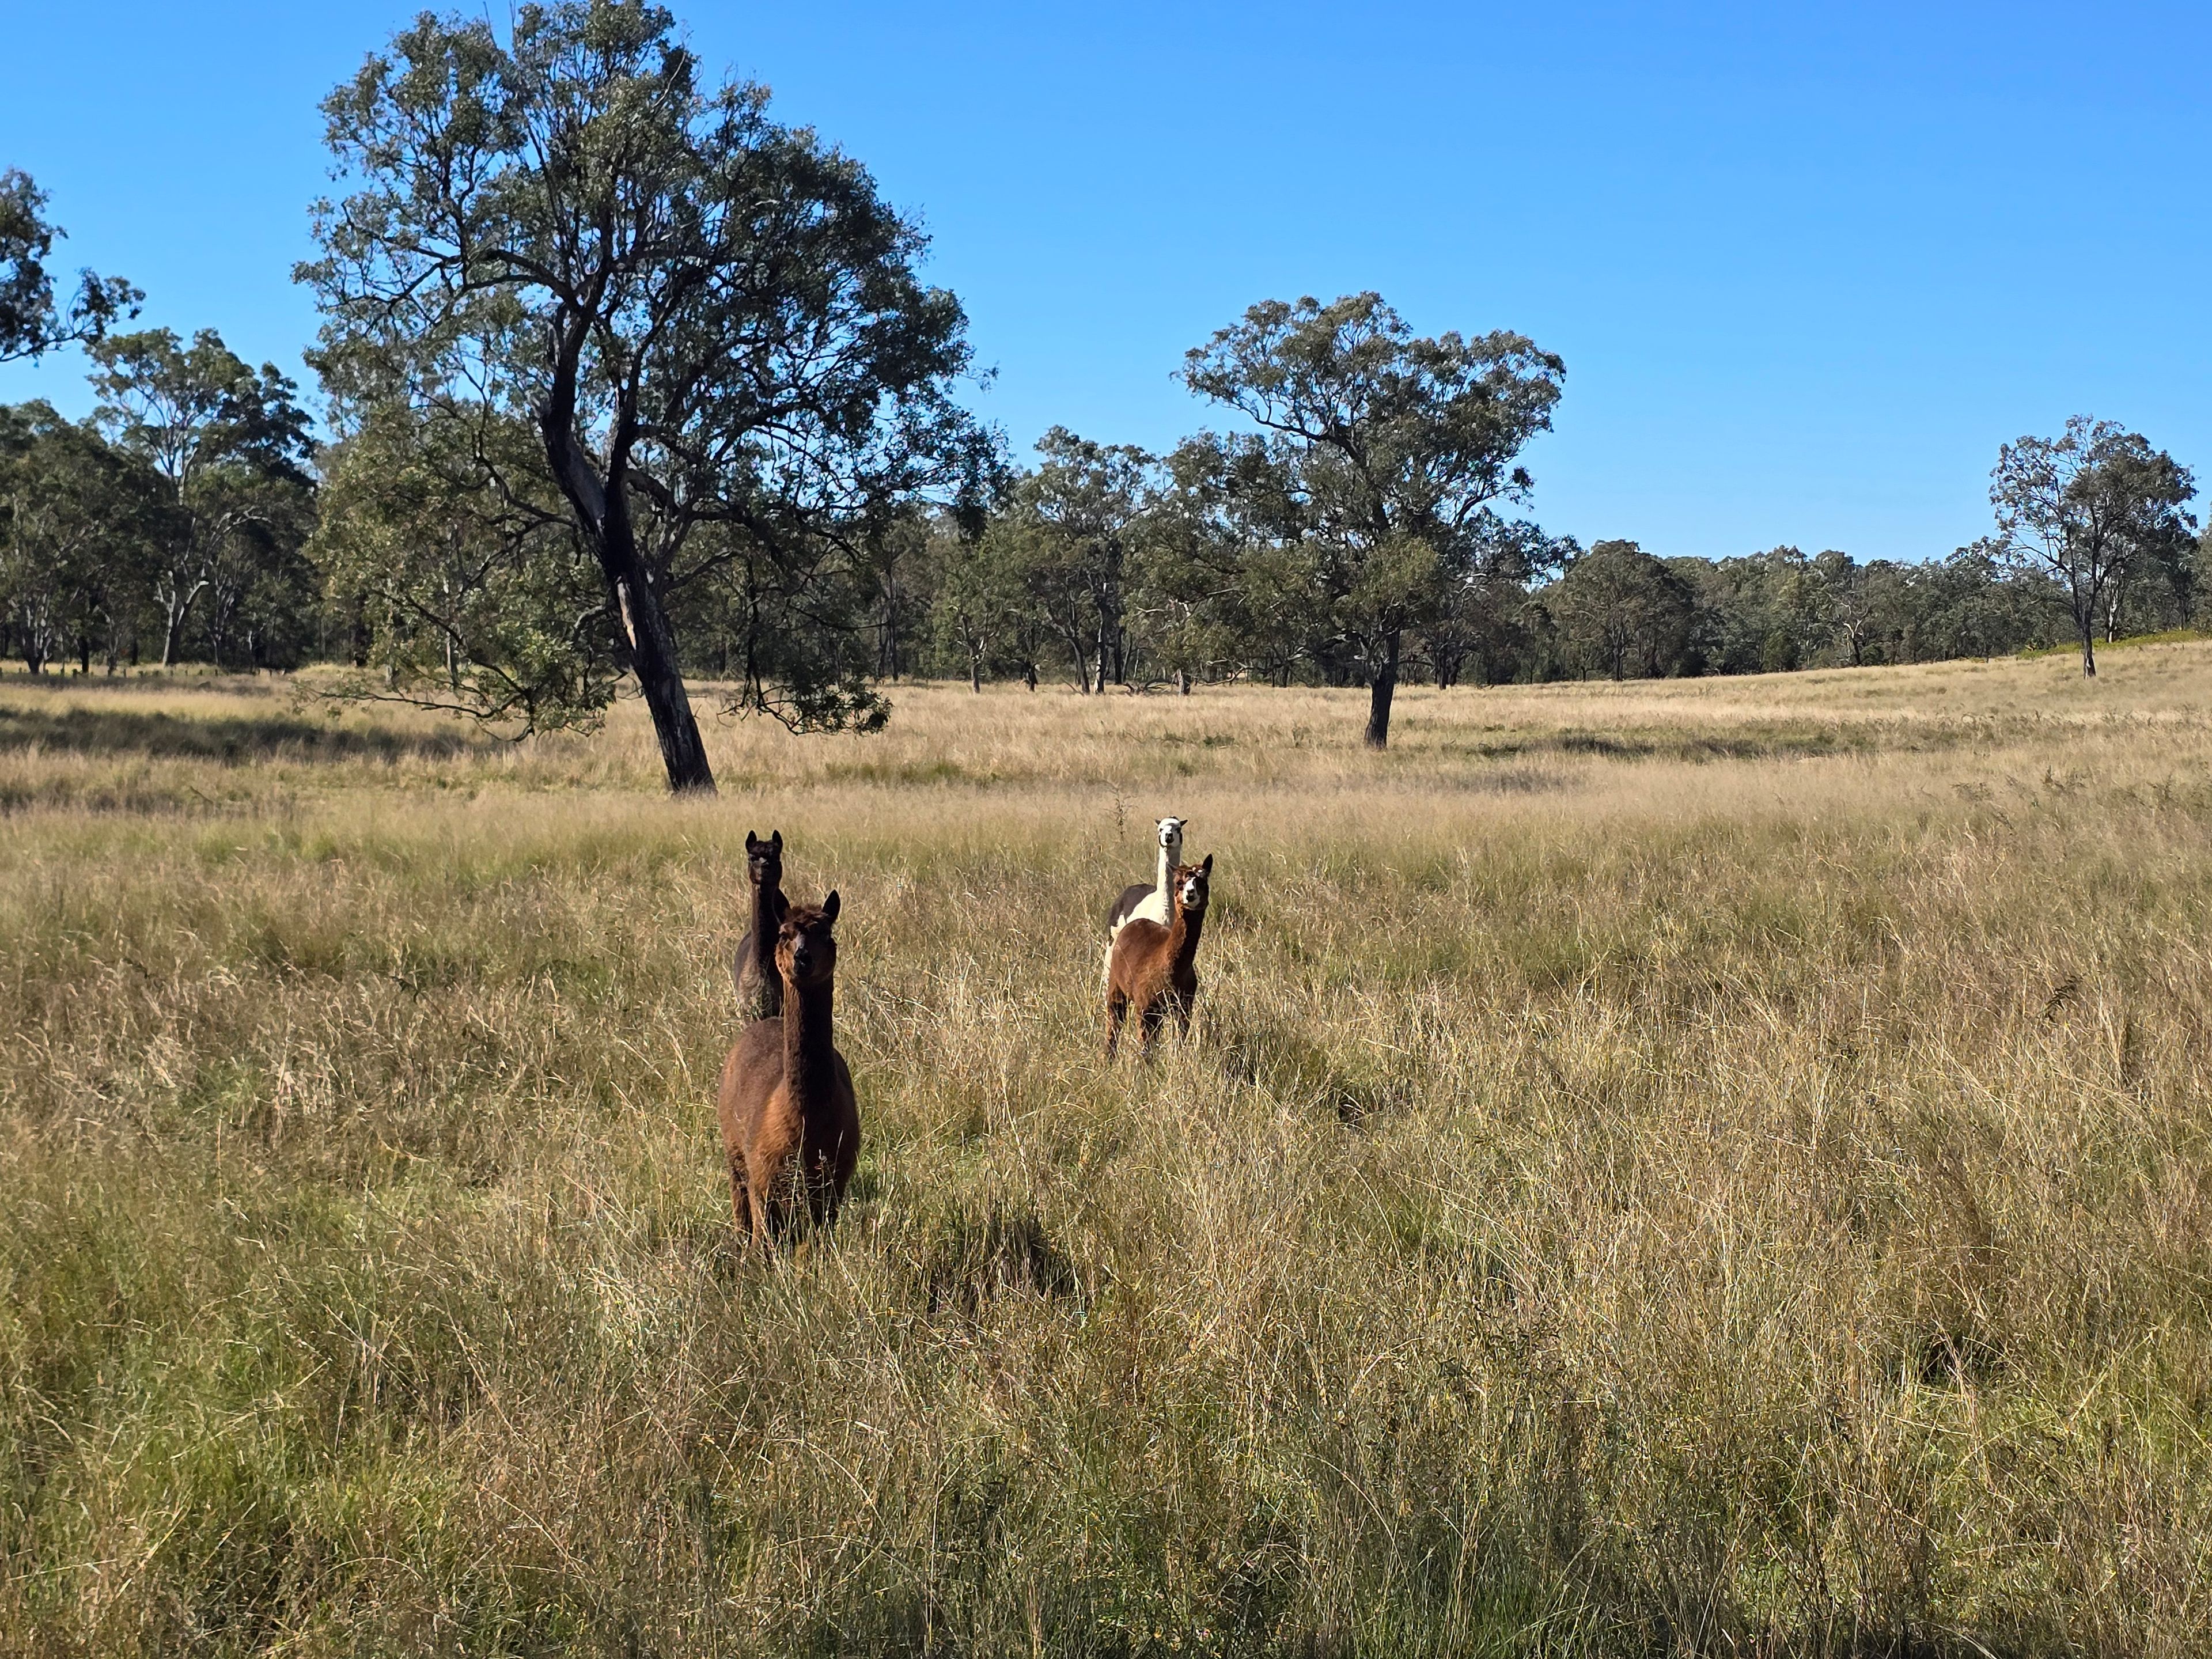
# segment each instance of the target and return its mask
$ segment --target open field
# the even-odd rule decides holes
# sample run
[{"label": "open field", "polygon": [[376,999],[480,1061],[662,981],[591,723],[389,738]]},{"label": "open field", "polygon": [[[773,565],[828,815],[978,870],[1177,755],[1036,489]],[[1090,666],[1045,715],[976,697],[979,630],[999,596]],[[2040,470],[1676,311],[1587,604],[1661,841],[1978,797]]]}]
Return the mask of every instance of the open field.
[{"label": "open field", "polygon": [[[329,712],[279,682],[0,684],[0,1648],[27,1653],[2101,1654],[2184,1656],[2212,1644],[2212,645],[2114,653],[2093,685],[2065,658],[1701,682],[1404,692],[1389,754],[1356,747],[1364,694],[1241,690],[1148,698],[910,689],[880,738],[795,740],[759,724],[710,729],[721,798],[672,803],[635,704],[599,735],[508,748],[425,716]],[[735,1249],[708,1091],[731,1032],[727,956],[741,927],[745,830],[787,838],[791,893],[843,892],[838,1015],[869,1138],[844,1220],[781,1267]],[[1101,1062],[1097,921],[1170,810],[1218,860],[1198,1036],[1147,1069]]]}]

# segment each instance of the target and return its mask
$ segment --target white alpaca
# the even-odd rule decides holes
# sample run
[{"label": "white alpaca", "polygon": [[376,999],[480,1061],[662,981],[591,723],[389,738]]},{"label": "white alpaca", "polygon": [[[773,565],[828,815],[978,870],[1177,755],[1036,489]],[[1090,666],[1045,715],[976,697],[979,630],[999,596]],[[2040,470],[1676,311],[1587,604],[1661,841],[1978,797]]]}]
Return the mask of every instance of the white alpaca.
[{"label": "white alpaca", "polygon": [[1172,924],[1172,877],[1182,859],[1186,820],[1170,816],[1158,819],[1156,830],[1158,850],[1155,884],[1131,885],[1118,899],[1108,916],[1107,968],[1101,971],[1110,973],[1112,939],[1129,921],[1142,915],[1166,927]]}]

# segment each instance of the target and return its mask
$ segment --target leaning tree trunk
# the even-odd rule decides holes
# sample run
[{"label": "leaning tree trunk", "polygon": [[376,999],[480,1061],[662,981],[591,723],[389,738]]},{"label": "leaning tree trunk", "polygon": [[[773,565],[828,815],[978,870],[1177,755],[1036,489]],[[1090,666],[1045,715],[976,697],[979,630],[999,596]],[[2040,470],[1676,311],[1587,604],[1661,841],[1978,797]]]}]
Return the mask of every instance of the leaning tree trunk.
[{"label": "leaning tree trunk", "polygon": [[678,655],[662,599],[638,550],[618,465],[605,486],[568,423],[574,405],[574,379],[556,379],[555,398],[541,416],[541,429],[556,477],[575,513],[607,580],[629,648],[630,664],[653,720],[671,792],[714,793],[714,779],[680,671]]},{"label": "leaning tree trunk", "polygon": [[1401,635],[1395,629],[1387,636],[1384,659],[1370,684],[1370,709],[1363,739],[1366,746],[1378,750],[1387,747],[1393,699],[1398,675]]},{"label": "leaning tree trunk", "polygon": [[[659,595],[633,544],[629,549],[628,568],[618,576],[610,568],[631,649],[632,666],[653,719],[671,792],[715,793],[714,778],[680,670],[675,643]],[[602,553],[603,567],[611,563]]]}]

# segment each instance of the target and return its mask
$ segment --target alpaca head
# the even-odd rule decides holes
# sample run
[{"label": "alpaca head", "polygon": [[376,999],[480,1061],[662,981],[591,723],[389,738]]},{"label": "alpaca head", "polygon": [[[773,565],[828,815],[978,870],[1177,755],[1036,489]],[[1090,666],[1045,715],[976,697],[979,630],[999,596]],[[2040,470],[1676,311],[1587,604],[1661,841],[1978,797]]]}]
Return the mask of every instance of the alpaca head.
[{"label": "alpaca head", "polygon": [[1200,865],[1178,866],[1174,872],[1172,890],[1176,911],[1186,915],[1200,916],[1205,913],[1209,899],[1210,874],[1213,860],[1210,853]]},{"label": "alpaca head", "polygon": [[1184,838],[1186,821],[1177,817],[1162,817],[1157,823],[1158,844],[1168,855],[1171,861],[1179,862]]},{"label": "alpaca head", "polygon": [[780,830],[773,831],[769,838],[763,841],[749,830],[746,838],[748,881],[755,887],[781,884],[782,842]]},{"label": "alpaca head", "polygon": [[775,956],[779,973],[796,986],[805,988],[830,984],[835,972],[836,947],[832,929],[839,914],[840,903],[838,893],[833,890],[820,907],[803,906],[788,910],[778,931]]}]

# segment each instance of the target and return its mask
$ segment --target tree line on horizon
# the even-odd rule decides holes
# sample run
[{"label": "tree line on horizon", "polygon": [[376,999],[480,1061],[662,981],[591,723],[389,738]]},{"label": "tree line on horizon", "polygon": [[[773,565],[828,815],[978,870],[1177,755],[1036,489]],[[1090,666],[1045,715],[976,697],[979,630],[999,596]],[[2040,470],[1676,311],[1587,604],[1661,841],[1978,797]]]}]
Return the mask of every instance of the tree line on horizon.
[{"label": "tree line on horizon", "polygon": [[2137,434],[2089,418],[2003,447],[1992,477],[1993,533],[1946,558],[1917,564],[1781,547],[1740,558],[1656,557],[1626,538],[1582,545],[1540,529],[1522,452],[1552,422],[1565,365],[1518,333],[1419,337],[1376,294],[1260,303],[1186,355],[1180,379],[1225,419],[1160,455],[1053,428],[1024,467],[955,395],[973,368],[959,301],[919,275],[926,240],[849,155],[769,118],[762,87],[705,83],[669,12],[632,0],[580,0],[520,13],[504,37],[483,19],[421,17],[324,101],[327,139],[347,193],[315,206],[318,258],[298,267],[325,317],[310,361],[327,404],[320,445],[290,380],[238,359],[214,331],[125,331],[143,296],[90,271],[58,295],[46,197],[19,171],[0,174],[0,362],[80,345],[91,357],[94,414],[71,422],[43,402],[0,408],[0,629],[29,669],[196,660],[235,669],[339,662],[344,695],[455,709],[513,734],[592,725],[626,684],[651,710],[672,788],[714,787],[690,695],[704,683],[725,713],[771,715],[799,731],[875,729],[888,716],[885,686],[916,676],[1067,683],[1084,693],[1237,680],[1364,687],[1367,743],[1387,744],[1396,687],[1754,672],[1993,655],[2073,641],[2092,674],[2097,640],[2203,623],[2212,600],[2191,472]]}]

